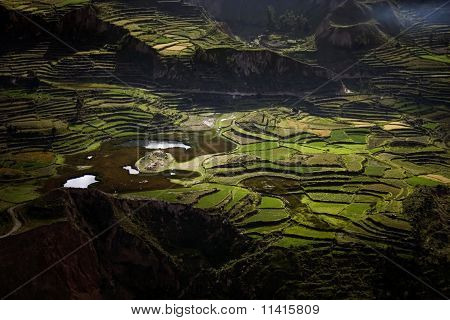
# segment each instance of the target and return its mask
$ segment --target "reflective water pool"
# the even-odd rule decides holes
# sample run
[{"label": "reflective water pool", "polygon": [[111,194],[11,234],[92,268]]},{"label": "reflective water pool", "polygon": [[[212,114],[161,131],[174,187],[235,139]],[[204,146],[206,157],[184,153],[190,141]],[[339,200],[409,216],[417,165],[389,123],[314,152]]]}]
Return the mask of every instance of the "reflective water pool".
[{"label": "reflective water pool", "polygon": [[111,141],[103,143],[99,149],[79,154],[66,156],[64,165],[58,168],[58,175],[46,181],[42,187],[42,191],[46,192],[63,186],[70,180],[76,179],[84,175],[91,175],[96,177],[97,182],[92,187],[111,193],[120,193],[178,188],[179,184],[172,183],[170,179],[191,179],[197,177],[198,173],[187,171],[174,170],[157,174],[145,174],[138,171],[134,164],[149,151],[145,146],[164,148],[166,152],[171,153],[178,162],[188,161],[199,155],[231,151],[236,145],[218,136],[213,132],[203,132],[170,134],[154,136],[145,142],[141,141]]},{"label": "reflective water pool", "polygon": [[77,188],[84,189],[88,188],[89,185],[99,182],[94,175],[84,175],[84,176],[67,180],[67,181],[64,185],[65,188]]},{"label": "reflective water pool", "polygon": [[158,149],[162,150],[169,149],[178,148],[182,148],[186,150],[191,149],[191,147],[181,142],[165,141],[150,141],[145,144],[145,148],[148,149]]}]

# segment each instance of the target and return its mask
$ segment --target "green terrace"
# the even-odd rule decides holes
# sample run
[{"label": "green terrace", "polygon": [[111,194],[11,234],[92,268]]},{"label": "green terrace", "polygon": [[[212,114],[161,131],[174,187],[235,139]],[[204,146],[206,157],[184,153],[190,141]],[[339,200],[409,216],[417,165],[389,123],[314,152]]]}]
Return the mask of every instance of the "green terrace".
[{"label": "green terrace", "polygon": [[179,2],[173,2],[170,8],[170,14],[162,1],[154,1],[154,6],[149,6],[141,1],[129,1],[125,2],[115,1],[104,3],[100,3],[96,4],[100,11],[100,18],[104,21],[128,31],[130,35],[146,44],[155,50],[163,57],[189,57],[199,48],[204,49],[222,47],[233,47],[242,48],[243,44],[230,37],[218,28],[217,24],[204,15],[199,8]]}]

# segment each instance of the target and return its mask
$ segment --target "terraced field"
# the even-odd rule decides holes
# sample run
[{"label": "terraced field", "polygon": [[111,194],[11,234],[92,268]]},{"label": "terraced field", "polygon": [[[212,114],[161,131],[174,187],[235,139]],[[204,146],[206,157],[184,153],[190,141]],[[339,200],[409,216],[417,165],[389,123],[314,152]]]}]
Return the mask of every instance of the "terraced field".
[{"label": "terraced field", "polygon": [[[0,232],[7,234],[13,223],[7,209],[32,200],[53,189],[63,187],[67,179],[93,173],[99,181],[91,186],[123,198],[160,200],[191,205],[213,215],[221,214],[246,235],[271,248],[295,249],[310,253],[320,249],[343,253],[362,247],[390,250],[403,257],[412,257],[415,248],[411,217],[404,209],[404,202],[419,186],[450,185],[450,154],[449,143],[450,69],[448,57],[450,26],[424,20],[404,35],[384,46],[360,54],[357,66],[335,82],[341,90],[332,92],[290,91],[278,90],[255,92],[247,73],[261,73],[252,69],[254,56],[237,59],[234,52],[254,52],[258,50],[230,35],[201,8],[178,1],[17,1],[2,1],[2,8],[43,21],[57,30],[73,11],[84,10],[105,33],[97,34],[102,40],[65,35],[64,40],[76,44],[76,52],[44,31],[33,41],[2,46],[0,50],[0,211]],[[197,70],[196,59],[208,50],[219,52],[197,81],[206,85],[223,81],[213,60],[220,56],[236,65],[244,85],[238,89],[204,90],[194,87],[177,87],[185,79],[177,71]],[[310,70],[336,73],[319,66],[313,37],[304,42],[313,58],[304,66],[305,56],[288,49],[274,49],[269,53]],[[299,74],[299,85],[309,81],[308,74]],[[439,38],[430,38],[429,34],[439,34]]]},{"label": "terraced field", "polygon": [[[203,12],[201,8],[194,6],[182,3],[182,1],[154,1],[149,5],[149,1],[133,1],[126,3],[119,1],[98,4],[100,12],[99,18],[111,24],[125,29],[129,31],[130,35],[151,47],[164,57],[176,56],[178,60],[192,56],[195,52],[195,48],[200,47],[204,49],[221,47],[229,47],[244,48],[243,43],[235,41],[217,27],[216,23],[208,18]],[[185,60],[187,64],[189,60]]]},{"label": "terraced field", "polygon": [[[287,109],[278,108],[278,110],[266,109],[243,114],[234,113],[216,118],[215,124],[221,135],[233,141],[237,146],[232,152],[201,157],[198,162],[190,160],[190,169],[200,172],[202,176],[193,181],[183,183],[191,187],[162,193],[165,200],[186,202],[204,208],[215,209],[219,208],[225,212],[252,237],[274,240],[273,245],[292,245],[291,239],[303,239],[308,241],[294,241],[298,245],[310,245],[312,241],[327,242],[344,247],[353,242],[367,242],[381,246],[391,246],[406,253],[412,248],[407,242],[411,235],[408,220],[402,209],[402,202],[416,185],[432,185],[443,183],[448,176],[449,155],[447,149],[434,141],[432,135],[426,135],[424,126],[413,126],[397,119],[372,119],[367,121],[368,117],[354,118],[325,118],[310,115],[304,112],[296,114]],[[142,196],[156,196],[158,192],[136,194]],[[350,99],[366,98],[353,95]]]}]

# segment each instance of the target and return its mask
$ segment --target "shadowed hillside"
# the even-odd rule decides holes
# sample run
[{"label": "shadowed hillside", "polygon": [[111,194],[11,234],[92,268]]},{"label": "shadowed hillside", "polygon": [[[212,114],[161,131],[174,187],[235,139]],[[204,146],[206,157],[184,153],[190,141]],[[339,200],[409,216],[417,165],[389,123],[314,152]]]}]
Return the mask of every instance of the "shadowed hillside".
[{"label": "shadowed hillside", "polygon": [[[117,199],[97,191],[65,191],[59,190],[27,205],[14,209],[22,221],[35,224],[35,229],[1,240],[0,258],[4,261],[0,267],[1,296],[6,295],[47,266],[74,251],[67,259],[14,293],[10,298],[71,299],[171,299],[175,298],[266,299],[338,298],[400,298],[437,297],[429,289],[413,282],[411,278],[368,247],[355,246],[345,254],[332,246],[308,250],[289,250],[269,246],[265,243],[252,240],[240,234],[223,216],[181,206],[153,201],[136,201]],[[420,253],[421,264],[430,272],[438,267],[444,270],[448,264],[440,266],[426,260],[446,258],[439,253],[432,253],[441,244],[433,243]],[[440,284],[436,278],[431,284],[448,291],[448,279]],[[419,267],[405,260],[400,263],[412,270]],[[397,254],[389,249],[383,253],[398,261]],[[422,207],[418,206],[413,214],[418,214]],[[417,241],[423,242],[422,235],[418,235]],[[418,221],[418,231],[424,229]],[[435,196],[443,196],[441,190]],[[57,219],[49,224],[49,219]],[[426,192],[435,194],[432,189]]]}]

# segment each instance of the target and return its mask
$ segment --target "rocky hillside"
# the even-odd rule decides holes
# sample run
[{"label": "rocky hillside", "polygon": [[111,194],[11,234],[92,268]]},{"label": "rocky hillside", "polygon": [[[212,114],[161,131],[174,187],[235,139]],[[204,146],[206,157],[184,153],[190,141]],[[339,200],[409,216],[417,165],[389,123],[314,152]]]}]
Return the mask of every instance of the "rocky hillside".
[{"label": "rocky hillside", "polygon": [[[317,83],[321,83],[329,77],[325,69],[296,61],[267,50],[246,48],[245,44],[235,40],[221,30],[220,26],[203,14],[201,8],[179,2],[149,1],[111,1],[79,2],[75,5],[27,7],[25,3],[21,6],[18,2],[0,1],[0,28],[3,39],[14,42],[18,39],[29,39],[33,42],[48,42],[50,33],[56,35],[76,51],[88,49],[107,50],[118,57],[117,66],[110,72],[122,80],[128,82],[134,82],[140,76],[140,85],[169,85],[176,88],[193,89],[215,89],[257,91],[282,88],[299,92],[313,88]],[[74,53],[52,37],[53,47],[43,58],[48,63],[61,59]],[[277,87],[269,87],[265,77],[272,77]],[[39,67],[29,69],[41,77]],[[83,56],[77,55],[70,59],[83,60]],[[10,44],[11,49],[4,48],[7,52],[16,46]],[[334,90],[338,87],[330,85],[329,89]],[[297,74],[302,74],[306,78],[299,78]],[[48,66],[40,66],[47,71]],[[172,28],[165,27],[169,23]]]},{"label": "rocky hillside", "polygon": [[346,49],[353,51],[374,47],[386,42],[389,36],[394,36],[400,32],[401,28],[401,24],[396,15],[395,8],[389,1],[383,1],[367,4],[353,0],[347,0],[330,12],[320,25],[316,31],[316,42],[319,50],[325,51],[327,48]]},{"label": "rocky hillside", "polygon": [[[353,25],[372,21],[385,31],[393,32],[398,31],[399,25],[394,13],[396,5],[395,1],[381,0],[368,2],[356,0],[336,0],[332,1],[314,0],[301,1],[297,0],[283,0],[279,1],[269,0],[258,1],[254,0],[246,0],[242,1],[234,0],[229,1],[217,0],[190,0],[190,2],[204,6],[212,16],[230,25],[237,34],[245,34],[245,29],[249,28],[262,33],[268,30],[277,30],[274,24],[278,23],[291,25],[291,30],[283,31],[295,31],[295,24],[299,22],[297,18],[302,17],[307,25],[302,35],[297,29],[298,36],[315,34],[320,26],[329,21],[341,25]],[[278,29],[283,29],[281,25]]]},{"label": "rocky hillside", "polygon": [[175,298],[183,294],[183,289],[189,284],[200,269],[214,267],[240,255],[248,246],[248,242],[223,218],[186,207],[151,201],[139,201],[119,200],[98,191],[67,191],[59,190],[25,206],[14,209],[25,225],[34,225],[33,229],[0,240],[0,256],[3,262],[0,267],[0,295],[4,296],[41,271],[73,252],[69,257],[27,285],[25,290],[18,290],[10,298],[30,298],[87,299],[110,298]]},{"label": "rocky hillside", "polygon": [[[307,250],[269,246],[266,242],[253,240],[243,235],[222,215],[183,206],[148,200],[119,199],[96,190],[56,190],[42,198],[12,209],[24,226],[19,233],[0,240],[0,284],[0,295],[20,299],[103,299],[163,299],[186,298],[282,299],[321,298],[410,298],[425,297],[434,298],[436,293],[416,282],[369,247],[355,246],[343,256],[332,247]],[[429,243],[417,255],[417,262],[406,261],[388,248],[383,254],[391,257],[410,270],[420,270],[424,268],[432,274],[434,269],[447,267],[442,251],[433,251],[441,245]],[[436,233],[432,236],[422,224],[424,218],[417,217],[417,230],[423,230],[417,237],[418,244],[424,242],[427,233],[438,241]],[[433,207],[448,195],[448,190],[426,190],[427,194],[433,194]],[[444,292],[448,289],[446,279],[425,279]],[[415,214],[424,208],[414,195],[411,214]],[[436,214],[444,214],[441,207]],[[439,266],[435,260],[445,264]]]},{"label": "rocky hillside", "polygon": [[282,0],[278,1],[272,0],[246,0],[242,1],[238,0],[187,0],[192,3],[204,6],[213,17],[230,25],[237,34],[245,34],[245,29],[250,28],[256,31],[262,32],[269,27],[269,21],[271,13],[275,17],[280,17],[288,11],[292,11],[296,14],[302,14],[308,18],[312,28],[316,27],[327,13],[338,5],[342,0],[327,1],[323,0]]}]

